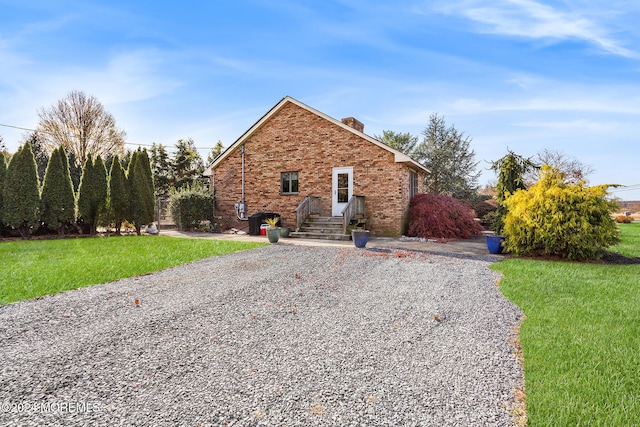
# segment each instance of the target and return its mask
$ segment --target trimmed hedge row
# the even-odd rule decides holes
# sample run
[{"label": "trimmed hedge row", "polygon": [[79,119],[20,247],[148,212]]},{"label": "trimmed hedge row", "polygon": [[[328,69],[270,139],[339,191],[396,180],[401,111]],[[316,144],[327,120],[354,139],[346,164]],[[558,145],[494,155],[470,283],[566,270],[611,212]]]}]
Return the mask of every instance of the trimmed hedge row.
[{"label": "trimmed hedge row", "polygon": [[189,185],[179,190],[172,190],[170,197],[169,208],[170,214],[180,231],[196,229],[202,221],[210,221],[212,224],[214,220],[214,198],[212,193],[203,188],[196,188]]},{"label": "trimmed hedge row", "polygon": [[75,222],[83,228],[83,232],[95,233],[98,226],[116,224],[117,233],[122,222],[126,220],[134,224],[139,235],[141,227],[153,221],[155,203],[153,181],[147,151],[139,149],[134,153],[127,172],[124,171],[118,158],[114,158],[109,177],[101,157],[93,159],[89,157],[83,167],[78,193],[74,193],[67,156],[62,146],[54,151],[49,160],[41,187],[38,178],[35,159],[30,143],[25,143],[12,157],[7,167],[4,155],[0,155],[0,233],[11,227],[18,230],[23,238],[29,238],[33,230],[42,227],[58,230],[58,234],[64,234],[65,229]]}]

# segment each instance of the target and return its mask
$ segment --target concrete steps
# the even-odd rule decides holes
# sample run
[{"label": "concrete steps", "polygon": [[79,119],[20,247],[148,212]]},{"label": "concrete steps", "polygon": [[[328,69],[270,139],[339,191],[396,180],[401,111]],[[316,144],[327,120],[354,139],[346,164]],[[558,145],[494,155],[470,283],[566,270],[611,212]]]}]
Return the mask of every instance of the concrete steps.
[{"label": "concrete steps", "polygon": [[328,240],[350,240],[350,236],[342,233],[342,217],[330,217],[310,216],[305,222],[298,232],[291,232],[289,236],[295,238],[317,239]]}]

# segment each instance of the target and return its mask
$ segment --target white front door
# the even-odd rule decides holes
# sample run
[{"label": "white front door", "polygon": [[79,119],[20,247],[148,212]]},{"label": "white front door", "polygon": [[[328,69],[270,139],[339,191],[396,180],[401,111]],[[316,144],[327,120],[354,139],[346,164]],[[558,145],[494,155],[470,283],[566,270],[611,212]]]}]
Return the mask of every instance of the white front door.
[{"label": "white front door", "polygon": [[332,216],[342,216],[342,211],[353,194],[353,167],[342,167],[340,168],[333,168],[332,179]]}]

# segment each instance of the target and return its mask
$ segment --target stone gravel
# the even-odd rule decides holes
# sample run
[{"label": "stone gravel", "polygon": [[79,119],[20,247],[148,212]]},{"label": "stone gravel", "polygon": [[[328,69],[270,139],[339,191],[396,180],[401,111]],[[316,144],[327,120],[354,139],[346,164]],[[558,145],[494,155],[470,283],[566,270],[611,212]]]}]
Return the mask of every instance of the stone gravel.
[{"label": "stone gravel", "polygon": [[0,425],[129,426],[326,426],[513,426],[512,410],[517,387],[523,386],[523,372],[511,342],[523,313],[501,295],[496,283],[500,276],[488,268],[491,259],[471,259],[400,250],[373,250],[338,247],[308,247],[278,244],[254,250],[216,257],[152,274],[0,307]]}]

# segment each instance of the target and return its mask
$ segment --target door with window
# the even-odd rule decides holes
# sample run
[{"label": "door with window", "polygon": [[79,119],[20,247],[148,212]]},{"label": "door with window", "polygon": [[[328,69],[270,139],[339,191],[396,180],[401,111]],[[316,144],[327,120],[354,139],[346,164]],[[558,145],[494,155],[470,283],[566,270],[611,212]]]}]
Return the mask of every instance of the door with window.
[{"label": "door with window", "polygon": [[353,194],[353,167],[342,167],[340,168],[333,168],[332,179],[332,216],[342,216],[342,211]]}]

